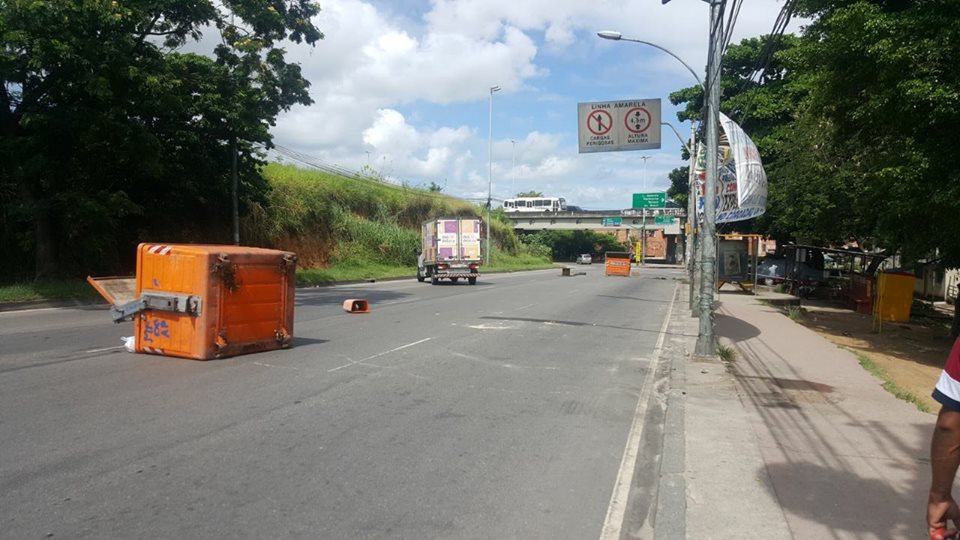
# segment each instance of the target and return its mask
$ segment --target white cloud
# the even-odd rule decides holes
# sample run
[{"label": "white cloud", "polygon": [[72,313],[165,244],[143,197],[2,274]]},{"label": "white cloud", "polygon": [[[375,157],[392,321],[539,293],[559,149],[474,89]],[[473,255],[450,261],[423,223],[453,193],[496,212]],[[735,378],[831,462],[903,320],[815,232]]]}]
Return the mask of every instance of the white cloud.
[{"label": "white cloud", "polygon": [[[596,30],[615,29],[627,36],[654,42],[674,52],[701,74],[706,55],[708,5],[703,2],[677,0],[666,5],[654,1],[620,0],[423,0],[423,19],[415,20],[396,15],[361,0],[328,0],[314,22],[327,36],[314,47],[289,44],[288,60],[300,63],[316,104],[283,114],[273,132],[278,143],[355,170],[366,164],[405,180],[449,182],[447,192],[485,198],[488,166],[486,116],[476,113],[494,83],[504,88],[499,101],[515,93],[536,94],[542,105],[515,121],[524,130],[511,136],[498,123],[494,143],[494,194],[531,189],[563,195],[574,204],[593,207],[626,204],[630,193],[640,190],[641,172],[637,153],[577,155],[575,125],[567,132],[549,132],[531,126],[539,119],[557,122],[570,99],[546,65],[568,59],[596,58],[595,72],[579,74],[585,80],[635,67],[605,64],[602,59],[618,47],[635,47],[647,81],[661,79],[677,88],[689,82],[687,70],[666,55],[637,44],[607,42],[592,36]],[[784,0],[746,0],[733,40],[768,33]],[[647,162],[648,187],[666,189],[668,170],[681,165],[672,133],[664,132],[664,149]],[[400,111],[422,104],[448,112],[438,116],[405,115]],[[608,91],[598,86],[598,95]]]}]

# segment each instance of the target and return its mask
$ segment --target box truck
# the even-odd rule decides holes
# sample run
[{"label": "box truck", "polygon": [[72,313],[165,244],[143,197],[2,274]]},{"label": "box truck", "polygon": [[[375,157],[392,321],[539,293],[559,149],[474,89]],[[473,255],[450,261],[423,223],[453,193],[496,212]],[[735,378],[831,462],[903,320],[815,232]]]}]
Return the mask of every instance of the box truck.
[{"label": "box truck", "polygon": [[482,222],[478,219],[442,218],[422,223],[421,250],[418,260],[417,280],[422,282],[428,279],[435,285],[442,279],[448,279],[455,283],[461,278],[466,278],[470,285],[474,285],[479,277],[479,268],[481,261],[480,234]]}]

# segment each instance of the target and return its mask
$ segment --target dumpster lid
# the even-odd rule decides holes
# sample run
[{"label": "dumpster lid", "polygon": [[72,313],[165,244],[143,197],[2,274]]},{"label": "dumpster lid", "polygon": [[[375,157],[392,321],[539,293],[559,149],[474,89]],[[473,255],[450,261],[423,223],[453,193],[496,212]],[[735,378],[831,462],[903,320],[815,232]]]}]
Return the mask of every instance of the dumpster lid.
[{"label": "dumpster lid", "polygon": [[136,277],[124,276],[103,277],[95,278],[88,276],[87,281],[111,304],[115,306],[121,306],[137,299],[135,292],[136,286]]}]

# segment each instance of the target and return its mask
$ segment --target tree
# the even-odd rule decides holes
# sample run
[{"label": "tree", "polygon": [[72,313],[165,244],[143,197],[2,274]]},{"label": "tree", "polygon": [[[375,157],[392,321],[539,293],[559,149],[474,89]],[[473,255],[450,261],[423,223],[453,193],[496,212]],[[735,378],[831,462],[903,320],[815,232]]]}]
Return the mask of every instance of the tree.
[{"label": "tree", "polygon": [[[911,3],[894,0],[797,0],[797,13],[812,20],[801,37],[778,38],[769,76],[749,80],[739,68],[750,63],[761,49],[749,39],[729,49],[724,59],[723,110],[740,123],[758,145],[768,171],[769,211],[757,224],[780,236],[828,244],[853,236],[902,255],[907,260],[937,256],[946,266],[960,266],[960,221],[954,219],[960,209],[960,156],[948,148],[960,119],[960,12],[953,0],[929,0]],[[699,89],[685,89],[670,95],[676,103],[687,102],[687,116],[700,113]],[[954,322],[955,333],[960,332],[960,312]]]},{"label": "tree", "polygon": [[544,197],[543,193],[539,191],[538,191],[530,190],[532,191],[521,192],[516,195],[518,197]]},{"label": "tree", "polygon": [[[769,182],[768,210],[766,214],[750,221],[736,223],[738,230],[771,234],[781,240],[791,239],[793,231],[789,226],[781,227],[770,217],[782,214],[778,207],[777,186],[781,179],[777,168],[782,147],[791,148],[791,123],[807,91],[806,81],[802,77],[802,68],[795,57],[801,39],[791,35],[750,38],[728,47],[722,61],[721,94],[721,110],[742,126],[757,146],[763,159]],[[693,86],[671,93],[670,98],[674,104],[686,104],[686,108],[677,115],[681,119],[699,119],[703,108],[703,95],[701,86]],[[756,76],[755,69],[766,66],[761,75]]]},{"label": "tree", "polygon": [[666,192],[667,196],[679,204],[682,208],[686,208],[689,200],[689,166],[682,167],[673,169],[668,175],[671,185]]},{"label": "tree", "polygon": [[[255,148],[271,146],[269,130],[279,113],[298,103],[311,103],[298,65],[286,63],[280,40],[313,43],[323,36],[309,21],[318,9],[310,0],[226,0],[146,0],[139,2],[93,2],[78,0],[47,2],[12,0],[0,4],[0,72],[4,78],[0,93],[0,193],[5,194],[0,209],[0,247],[32,257],[35,278],[118,266],[120,249],[144,238],[203,239],[228,222],[231,141],[238,140],[241,184],[244,199],[257,198],[266,187],[257,169],[262,161]],[[210,57],[177,51],[185,43],[198,40],[207,28],[220,33],[221,41]],[[23,273],[22,257],[2,263]]]}]

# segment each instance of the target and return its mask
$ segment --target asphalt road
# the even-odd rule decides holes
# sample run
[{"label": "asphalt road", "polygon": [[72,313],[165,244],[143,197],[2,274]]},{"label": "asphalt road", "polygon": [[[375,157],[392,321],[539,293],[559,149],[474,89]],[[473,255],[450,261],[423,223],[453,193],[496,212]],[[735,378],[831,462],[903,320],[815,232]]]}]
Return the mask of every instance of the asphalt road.
[{"label": "asphalt road", "polygon": [[[681,271],[644,269],[640,278],[605,277],[596,263],[583,276],[561,277],[559,270],[483,276],[476,286],[405,281],[297,290],[295,348],[205,362],[126,353],[120,338],[132,334],[132,323],[114,325],[102,307],[0,312],[0,538],[505,538],[596,539],[601,535],[653,353]],[[370,314],[346,314],[339,305],[346,298],[368,298]],[[648,502],[634,496],[627,512],[643,512]]]}]

